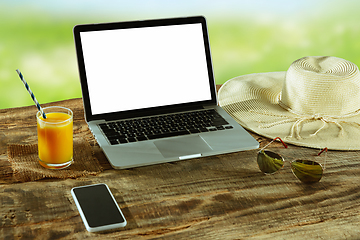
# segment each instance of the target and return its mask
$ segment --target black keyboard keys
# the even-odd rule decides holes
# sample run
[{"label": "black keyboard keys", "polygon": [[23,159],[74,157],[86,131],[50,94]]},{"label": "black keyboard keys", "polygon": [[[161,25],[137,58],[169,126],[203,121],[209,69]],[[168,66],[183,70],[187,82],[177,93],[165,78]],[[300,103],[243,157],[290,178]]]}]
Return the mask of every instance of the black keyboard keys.
[{"label": "black keyboard keys", "polygon": [[130,120],[119,121],[99,124],[100,127],[112,145],[128,143],[169,137],[205,132],[229,129],[233,126],[225,126],[229,123],[219,115],[216,110],[212,109],[210,110],[206,110],[191,112],[150,117]]}]

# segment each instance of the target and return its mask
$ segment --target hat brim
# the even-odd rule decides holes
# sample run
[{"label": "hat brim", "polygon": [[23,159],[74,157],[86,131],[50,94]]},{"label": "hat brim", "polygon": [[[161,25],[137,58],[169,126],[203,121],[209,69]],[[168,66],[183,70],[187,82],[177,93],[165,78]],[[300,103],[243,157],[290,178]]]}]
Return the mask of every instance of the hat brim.
[{"label": "hat brim", "polygon": [[[270,138],[281,137],[286,143],[313,148],[322,148],[326,147],[332,150],[360,150],[360,116],[356,115],[351,117],[325,121],[319,119],[305,120],[301,120],[301,116],[293,113],[285,109],[279,105],[279,99],[286,72],[272,72],[266,73],[251,74],[233,78],[223,84],[219,91],[219,105],[233,117],[243,127],[260,135]],[[298,135],[294,134],[294,128],[298,128]]]}]

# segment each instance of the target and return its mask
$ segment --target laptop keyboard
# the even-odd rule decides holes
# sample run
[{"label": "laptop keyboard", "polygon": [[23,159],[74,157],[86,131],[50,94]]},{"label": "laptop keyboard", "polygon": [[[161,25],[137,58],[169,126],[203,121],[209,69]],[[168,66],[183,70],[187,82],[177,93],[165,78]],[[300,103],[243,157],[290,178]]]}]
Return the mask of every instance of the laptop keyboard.
[{"label": "laptop keyboard", "polygon": [[185,113],[164,115],[151,117],[110,122],[99,124],[100,127],[112,145],[141,141],[157,139],[168,137],[186,135],[196,133],[222,130],[234,128],[213,109],[209,110],[204,110]]}]

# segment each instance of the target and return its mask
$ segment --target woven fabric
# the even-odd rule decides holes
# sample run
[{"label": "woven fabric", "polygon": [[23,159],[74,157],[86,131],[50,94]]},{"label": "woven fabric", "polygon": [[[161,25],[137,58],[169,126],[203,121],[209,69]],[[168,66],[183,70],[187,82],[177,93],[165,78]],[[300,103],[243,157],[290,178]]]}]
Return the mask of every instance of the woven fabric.
[{"label": "woven fabric", "polygon": [[57,178],[62,179],[71,178],[75,178],[88,175],[95,175],[99,173],[103,170],[97,159],[94,156],[90,144],[85,140],[81,138],[74,138],[74,161],[69,167],[59,170],[55,170],[47,169],[41,166],[38,161],[38,148],[37,144],[26,145],[16,144],[8,144],[8,158],[11,164],[14,173],[14,177],[17,181],[22,182],[33,181],[45,178]]},{"label": "woven fabric", "polygon": [[281,137],[285,142],[301,146],[316,148],[325,148],[336,150],[360,150],[360,75],[358,67],[354,64],[343,59],[332,57],[306,57],[293,62],[287,72],[276,72],[252,74],[237,77],[229,80],[219,89],[219,105],[223,108],[239,123],[249,130],[269,138]]}]

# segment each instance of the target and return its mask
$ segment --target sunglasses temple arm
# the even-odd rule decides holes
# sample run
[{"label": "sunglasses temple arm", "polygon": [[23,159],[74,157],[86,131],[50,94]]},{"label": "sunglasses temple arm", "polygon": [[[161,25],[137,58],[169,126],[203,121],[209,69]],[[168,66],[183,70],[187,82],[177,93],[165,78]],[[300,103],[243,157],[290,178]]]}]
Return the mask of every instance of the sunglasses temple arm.
[{"label": "sunglasses temple arm", "polygon": [[279,139],[285,148],[287,148],[287,146],[280,137],[277,137],[272,140],[259,151],[260,152],[266,148],[276,140]]},{"label": "sunglasses temple arm", "polygon": [[328,148],[326,146],[325,148],[321,150],[318,154],[318,156],[322,154],[324,151],[325,153],[324,162],[324,167],[323,165],[325,171],[326,166],[325,165],[326,165],[326,161]]}]

